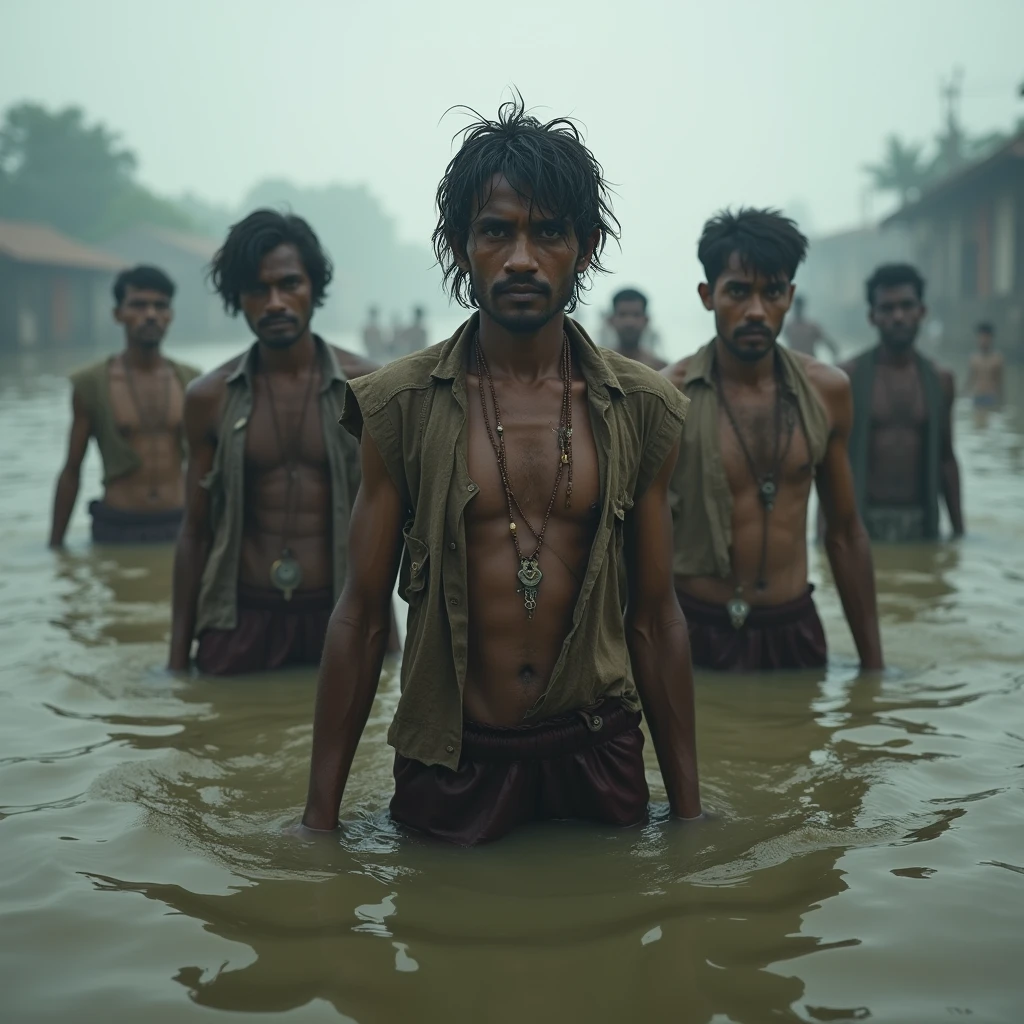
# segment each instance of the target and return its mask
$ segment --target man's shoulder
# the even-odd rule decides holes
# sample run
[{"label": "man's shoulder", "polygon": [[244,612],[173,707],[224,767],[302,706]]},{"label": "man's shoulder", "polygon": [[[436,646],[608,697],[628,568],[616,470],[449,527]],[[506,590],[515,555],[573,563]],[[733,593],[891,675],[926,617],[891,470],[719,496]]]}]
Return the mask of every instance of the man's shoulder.
[{"label": "man's shoulder", "polygon": [[601,355],[614,375],[623,394],[628,397],[651,395],[670,411],[682,417],[688,402],[661,372],[611,349],[600,349]]},{"label": "man's shoulder", "polygon": [[328,347],[345,377],[350,380],[369,374],[380,368],[380,365],[365,357],[335,345],[328,343]]},{"label": "man's shoulder", "polygon": [[675,362],[668,365],[659,371],[659,375],[668,380],[675,388],[682,390],[689,381],[689,370],[699,354],[699,351],[691,353]]},{"label": "man's shoulder", "polygon": [[192,404],[213,400],[218,400],[223,396],[228,380],[241,366],[248,352],[243,351],[220,365],[204,373],[198,374],[188,385],[186,392],[186,399]]},{"label": "man's shoulder", "polygon": [[792,356],[799,364],[808,380],[815,389],[824,396],[839,394],[849,391],[850,385],[849,374],[844,366],[822,362],[811,356],[804,353],[791,352]]},{"label": "man's shoulder", "polygon": [[198,368],[189,364],[164,356],[165,361],[172,369],[179,379],[183,381],[186,385],[202,375],[202,371]]},{"label": "man's shoulder", "polygon": [[101,378],[106,375],[112,356],[106,356],[98,360],[95,360],[85,365],[76,368],[68,375],[73,388],[77,390]]},{"label": "man's shoulder", "polygon": [[364,374],[349,382],[351,389],[362,407],[363,415],[370,415],[397,398],[404,393],[429,389],[435,383],[431,373],[437,366],[444,343],[406,355]]}]

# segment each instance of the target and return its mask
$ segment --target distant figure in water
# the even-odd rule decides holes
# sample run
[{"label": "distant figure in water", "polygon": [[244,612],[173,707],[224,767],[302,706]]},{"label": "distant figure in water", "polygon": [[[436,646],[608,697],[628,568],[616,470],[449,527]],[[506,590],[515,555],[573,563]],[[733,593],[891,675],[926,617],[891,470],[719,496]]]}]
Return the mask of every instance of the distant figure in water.
[{"label": "distant figure in water", "polygon": [[798,294],[794,299],[792,314],[787,319],[783,337],[790,350],[815,358],[818,344],[828,349],[834,361],[838,361],[839,351],[837,344],[830,338],[819,324],[805,316],[806,300]]},{"label": "distant figure in water", "polygon": [[[362,438],[363,487],[353,513],[348,581],[329,628],[316,703],[311,772],[304,824],[311,829],[333,830],[352,763],[378,687],[396,574],[410,611],[401,692],[388,740],[396,749],[391,817],[430,836],[468,845],[496,838],[537,819],[585,819],[611,826],[636,826],[646,820],[649,800],[640,707],[646,716],[673,816],[700,817],[692,681],[686,626],[672,587],[668,484],[688,403],[662,378],[642,364],[596,346],[568,316],[614,225],[600,168],[569,120],[540,124],[516,101],[503,105],[496,120],[471,124],[439,187],[435,251],[453,300],[478,309],[441,348],[408,357],[348,384],[343,425]],[[629,601],[623,617],[618,566],[624,554]]]},{"label": "distant figure in water", "polygon": [[328,344],[311,330],[312,316],[323,301],[333,269],[310,225],[300,217],[263,209],[235,224],[211,264],[211,278],[229,314],[243,314],[256,339],[249,349],[194,382],[185,397],[184,422],[190,446],[186,514],[175,557],[169,668],[183,671],[189,665],[193,640],[198,638],[197,665],[203,673],[225,675],[320,662],[327,623],[345,579],[348,562],[348,524],[360,480],[357,444],[338,425],[346,382],[375,367],[358,356]]},{"label": "distant figure in water", "polygon": [[823,667],[827,661],[826,639],[808,581],[807,516],[812,485],[816,486],[826,522],[826,547],[836,586],[864,669],[883,667],[870,544],[856,507],[847,445],[851,424],[850,386],[840,369],[778,345],[777,340],[794,293],[794,279],[808,242],[793,221],[774,210],[743,209],[720,213],[706,224],[697,250],[707,278],[698,288],[704,307],[714,313],[715,338],[664,372],[691,401],[670,490],[675,499],[675,580],[678,599],[688,621],[694,665],[723,671],[756,671]]},{"label": "distant figure in water", "polygon": [[402,354],[409,354],[420,351],[427,347],[427,334],[424,322],[425,313],[422,307],[416,307],[413,312],[413,322],[404,332]]},{"label": "distant figure in water", "polygon": [[612,309],[608,322],[614,331],[617,339],[617,351],[656,370],[661,370],[667,365],[665,361],[641,347],[641,340],[650,323],[647,311],[647,297],[641,292],[632,288],[619,291],[613,298]]},{"label": "distant figure in water", "polygon": [[968,391],[972,398],[976,424],[983,427],[987,422],[989,413],[1001,407],[1003,403],[1004,359],[1001,353],[994,351],[994,328],[989,322],[979,323],[976,329],[976,350],[970,358],[968,385]]},{"label": "distant figure in water", "polygon": [[368,319],[362,333],[364,349],[368,358],[375,361],[381,361],[385,355],[385,342],[384,333],[379,323],[379,311],[377,307],[371,307],[368,312]]},{"label": "distant figure in water", "polygon": [[149,266],[138,266],[120,273],[114,283],[114,320],[123,327],[125,343],[123,351],[72,374],[72,421],[66,462],[57,482],[49,544],[54,548],[61,548],[79,491],[80,473],[90,438],[96,441],[103,463],[104,498],[90,503],[93,540],[98,543],[171,543],[177,537],[183,514],[185,445],[182,430],[182,412],[185,387],[200,371],[163,356],[159,349],[173,318],[172,301],[176,286],[162,270]]},{"label": "distant figure in water", "polygon": [[952,411],[955,395],[954,375],[918,352],[914,345],[927,311],[924,302],[925,283],[917,269],[907,264],[889,264],[878,267],[866,285],[869,322],[877,329],[880,343],[842,366],[852,381],[854,424],[850,447],[858,504],[872,540],[898,543],[939,539],[939,496],[945,499],[955,538],[964,533],[959,470],[953,447]]}]

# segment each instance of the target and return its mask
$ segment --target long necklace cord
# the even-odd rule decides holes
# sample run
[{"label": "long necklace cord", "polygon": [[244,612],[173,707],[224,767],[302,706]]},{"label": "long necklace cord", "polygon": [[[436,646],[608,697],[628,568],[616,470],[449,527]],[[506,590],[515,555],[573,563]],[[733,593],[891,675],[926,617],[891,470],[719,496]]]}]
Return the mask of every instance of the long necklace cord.
[{"label": "long necklace cord", "polygon": [[137,390],[133,374],[126,359],[122,356],[122,364],[128,389],[140,426],[140,432],[149,435],[150,470],[149,475],[151,498],[156,498],[159,492],[159,475],[156,456],[157,452],[157,434],[167,429],[169,417],[171,384],[171,373],[166,374],[164,381],[163,401],[158,413],[147,417],[143,411],[143,404]]}]

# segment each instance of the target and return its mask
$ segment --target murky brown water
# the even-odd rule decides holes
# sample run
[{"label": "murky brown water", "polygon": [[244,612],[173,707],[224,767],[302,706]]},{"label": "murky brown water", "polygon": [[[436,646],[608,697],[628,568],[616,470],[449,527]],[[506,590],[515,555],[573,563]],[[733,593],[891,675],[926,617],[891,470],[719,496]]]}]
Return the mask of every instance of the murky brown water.
[{"label": "murky brown water", "polygon": [[[834,589],[823,579],[818,595],[834,656],[828,674],[764,679],[698,678],[699,735],[705,800],[719,819],[689,828],[666,821],[663,804],[648,828],[621,833],[562,823],[532,828],[491,846],[465,852],[401,835],[389,822],[390,752],[383,737],[397,694],[391,665],[357,759],[339,838],[308,845],[281,833],[298,815],[305,793],[314,672],[225,681],[171,679],[162,670],[169,620],[170,552],[91,550],[82,501],[64,555],[45,550],[50,500],[69,415],[64,363],[46,355],[4,360],[0,397],[0,840],[0,1017],[6,1021],[189,1022],[232,1010],[235,1019],[381,1022],[648,1021],[758,1024],[763,1021],[1014,1022],[1024,1021],[1024,554],[1024,416],[1008,413],[980,432],[963,410],[959,427],[970,537],[957,547],[876,552],[884,637],[892,671],[883,679],[858,679]],[[177,354],[209,367],[227,352],[176,346]],[[98,492],[98,459],[92,454],[82,497]],[[648,764],[655,798],[663,795],[653,756]]]}]

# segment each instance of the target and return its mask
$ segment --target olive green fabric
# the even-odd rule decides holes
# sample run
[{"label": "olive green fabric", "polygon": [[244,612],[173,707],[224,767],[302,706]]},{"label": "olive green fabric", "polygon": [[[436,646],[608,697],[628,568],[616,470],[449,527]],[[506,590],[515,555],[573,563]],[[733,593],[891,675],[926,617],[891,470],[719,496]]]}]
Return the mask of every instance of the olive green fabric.
[{"label": "olive green fabric", "polygon": [[[924,443],[924,463],[922,467],[922,523],[920,540],[936,540],[939,536],[939,507],[942,416],[945,402],[940,382],[933,363],[914,351],[923,390],[927,418]],[[870,516],[866,497],[872,409],[875,371],[880,350],[879,346],[858,355],[854,360],[851,381],[854,411],[854,421],[850,441],[850,456],[855,485],[858,508],[865,523],[874,522],[877,517]],[[881,540],[885,536],[869,529],[872,539]]]},{"label": "olive green fabric", "polygon": [[[677,577],[703,576],[727,579],[731,577],[731,557],[733,501],[720,453],[719,402],[712,376],[715,342],[711,341],[697,352],[689,362],[683,391],[692,401],[683,434],[683,441],[670,488],[674,530],[674,572]],[[796,404],[806,437],[813,467],[820,465],[826,454],[830,432],[827,412],[807,377],[801,358],[783,346],[776,346],[782,372],[782,385]]]},{"label": "olive green fabric", "polygon": [[[74,393],[89,415],[93,436],[97,443],[103,464],[103,482],[105,486],[118,479],[131,475],[141,467],[141,459],[118,428],[114,417],[109,388],[109,371],[114,355],[73,372],[70,379]],[[200,371],[190,366],[165,358],[184,390],[191,381],[200,375]],[[183,431],[180,431],[180,444],[183,461],[187,456],[187,448]]]},{"label": "olive green fabric", "polygon": [[[466,367],[478,320],[475,315],[447,342],[402,359],[349,383],[342,423],[358,437],[366,427],[407,507],[399,591],[409,606],[400,700],[388,740],[404,757],[457,769],[460,757],[470,612],[468,605],[465,511],[479,489],[468,473]],[[603,697],[621,697],[630,709],[640,707],[625,639],[617,566],[623,544],[623,523],[635,500],[647,489],[680,437],[687,401],[665,379],[646,367],[607,349],[599,349],[573,321],[565,320],[575,358],[585,378],[601,483],[601,515],[571,624],[547,687],[527,716],[540,719],[590,704]]]},{"label": "olive green fabric", "polygon": [[[226,381],[227,392],[212,469],[201,482],[210,495],[210,524],[213,540],[202,578],[197,610],[196,635],[206,629],[233,629],[237,624],[237,587],[244,518],[244,484],[246,429],[253,409],[253,383],[259,343],[254,343],[236,370]],[[346,379],[331,348],[321,338],[315,337],[322,379],[318,400],[331,486],[333,566],[333,590],[336,601],[344,584],[348,558],[348,533],[351,509],[360,481],[359,445],[338,424],[342,413]]]}]

